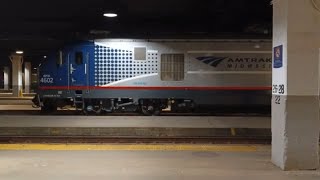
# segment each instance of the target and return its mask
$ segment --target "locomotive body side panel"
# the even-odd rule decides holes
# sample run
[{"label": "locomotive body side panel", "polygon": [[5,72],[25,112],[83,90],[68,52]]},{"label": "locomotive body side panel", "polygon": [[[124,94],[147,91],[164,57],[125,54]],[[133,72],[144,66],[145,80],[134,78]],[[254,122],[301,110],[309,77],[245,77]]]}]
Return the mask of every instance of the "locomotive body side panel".
[{"label": "locomotive body side panel", "polygon": [[[97,68],[102,68],[94,73],[107,77],[104,82],[96,76],[96,86],[171,86],[175,87],[184,86],[238,86],[270,86],[271,82],[271,54],[268,43],[264,44],[263,48],[258,50],[254,49],[253,43],[242,42],[238,43],[221,42],[217,43],[209,42],[130,42],[108,41],[103,40],[101,41],[96,41],[96,53],[99,54],[97,60],[99,61]],[[179,81],[165,81],[161,80],[161,56],[165,54],[184,54],[184,78]],[[147,47],[147,60],[143,61],[133,59],[134,47]],[[102,69],[106,66],[107,70]],[[126,50],[125,54],[121,53]]]}]

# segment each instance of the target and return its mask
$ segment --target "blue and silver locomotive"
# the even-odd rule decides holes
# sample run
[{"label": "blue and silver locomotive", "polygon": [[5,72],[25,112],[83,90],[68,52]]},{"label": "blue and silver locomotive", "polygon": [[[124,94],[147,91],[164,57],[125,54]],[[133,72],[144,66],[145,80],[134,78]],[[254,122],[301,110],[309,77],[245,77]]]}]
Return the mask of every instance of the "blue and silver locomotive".
[{"label": "blue and silver locomotive", "polygon": [[39,86],[35,103],[41,107],[43,111],[53,111],[60,107],[72,105],[77,109],[86,112],[93,112],[97,113],[119,111],[139,111],[147,115],[155,115],[160,113],[164,108],[174,112],[187,111],[211,107],[222,107],[227,108],[244,107],[248,109],[260,107],[269,109],[271,102],[271,70],[272,66],[271,49],[271,41],[267,40],[170,40],[163,39],[159,40],[136,40],[114,39],[103,39],[87,42],[82,42],[67,46],[58,51],[51,54],[39,68]]}]

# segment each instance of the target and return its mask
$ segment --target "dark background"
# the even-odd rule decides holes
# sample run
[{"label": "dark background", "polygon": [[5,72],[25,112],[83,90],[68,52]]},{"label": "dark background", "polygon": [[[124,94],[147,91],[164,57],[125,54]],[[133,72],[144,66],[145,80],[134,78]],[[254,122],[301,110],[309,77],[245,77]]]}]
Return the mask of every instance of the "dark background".
[{"label": "dark background", "polygon": [[[51,50],[57,49],[66,43],[77,40],[85,40],[97,38],[222,38],[229,38],[233,39],[242,38],[266,38],[271,39],[272,35],[272,7],[269,0],[2,0],[0,8],[0,66],[9,64],[8,55],[18,49],[24,50],[25,54],[25,59],[37,63]],[[103,12],[117,12],[118,17],[114,18],[109,18],[103,17]]]}]

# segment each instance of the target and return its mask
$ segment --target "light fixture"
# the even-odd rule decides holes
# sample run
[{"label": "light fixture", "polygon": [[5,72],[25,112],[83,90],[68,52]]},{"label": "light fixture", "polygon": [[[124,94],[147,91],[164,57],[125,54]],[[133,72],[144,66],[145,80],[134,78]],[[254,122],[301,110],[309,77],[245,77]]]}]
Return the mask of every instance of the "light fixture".
[{"label": "light fixture", "polygon": [[116,17],[119,16],[115,13],[104,13],[103,16],[108,17]]},{"label": "light fixture", "polygon": [[48,56],[43,56],[44,59],[48,58],[46,57]]},{"label": "light fixture", "polygon": [[25,53],[21,50],[18,50],[17,49],[16,54],[22,54]]}]

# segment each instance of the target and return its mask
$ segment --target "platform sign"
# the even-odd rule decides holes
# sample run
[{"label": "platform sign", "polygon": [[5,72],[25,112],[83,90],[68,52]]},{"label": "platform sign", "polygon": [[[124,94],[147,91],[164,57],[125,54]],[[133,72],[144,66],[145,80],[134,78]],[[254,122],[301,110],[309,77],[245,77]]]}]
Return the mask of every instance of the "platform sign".
[{"label": "platform sign", "polygon": [[273,52],[274,50],[273,55],[274,57],[273,68],[279,68],[283,67],[283,45],[279,45],[281,46],[274,47]]},{"label": "platform sign", "polygon": [[286,82],[286,68],[282,68],[285,66],[286,62],[284,62],[284,60],[286,61],[286,57],[284,57],[283,50],[283,45],[280,45],[273,48],[273,82],[272,86],[273,102],[276,105],[280,105],[282,96],[286,94]]}]

